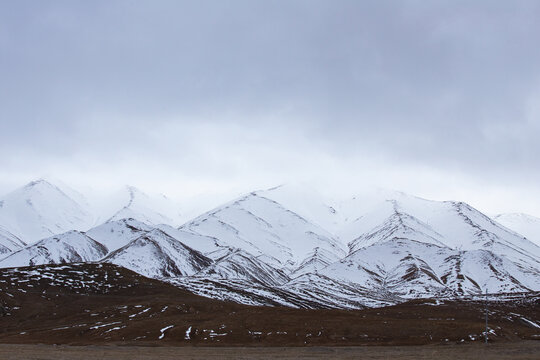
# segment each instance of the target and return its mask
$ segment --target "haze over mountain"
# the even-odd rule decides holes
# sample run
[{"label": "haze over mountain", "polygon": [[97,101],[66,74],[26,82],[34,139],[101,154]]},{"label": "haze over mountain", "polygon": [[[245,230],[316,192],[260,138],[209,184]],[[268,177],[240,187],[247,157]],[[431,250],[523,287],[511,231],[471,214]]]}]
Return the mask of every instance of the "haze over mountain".
[{"label": "haze over mountain", "polygon": [[533,216],[521,213],[509,213],[505,214],[501,214],[494,216],[495,220],[508,228],[513,230],[522,235],[523,235],[540,246],[540,218]]},{"label": "haze over mountain", "polygon": [[0,227],[27,243],[32,243],[43,238],[70,230],[86,231],[92,227],[111,221],[131,218],[147,224],[160,224],[179,225],[181,221],[180,206],[163,195],[150,196],[131,186],[127,186],[111,194],[99,194],[94,198],[90,198],[60,182],[43,179],[39,179],[0,197]]}]

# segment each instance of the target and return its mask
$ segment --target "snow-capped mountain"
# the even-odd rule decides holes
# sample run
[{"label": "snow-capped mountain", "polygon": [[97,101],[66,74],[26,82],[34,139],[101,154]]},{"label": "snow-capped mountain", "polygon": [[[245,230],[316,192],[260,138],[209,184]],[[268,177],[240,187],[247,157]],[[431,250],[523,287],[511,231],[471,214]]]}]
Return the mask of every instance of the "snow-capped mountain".
[{"label": "snow-capped mountain", "polygon": [[[430,294],[461,294],[488,290],[493,292],[512,291],[526,291],[540,287],[540,248],[520,235],[503,227],[482,213],[462,202],[426,200],[401,193],[387,193],[377,198],[373,195],[369,198],[355,197],[351,201],[359,206],[348,205],[348,217],[340,236],[349,244],[350,253],[347,257],[328,266],[321,273],[331,278],[348,281],[382,291],[388,291],[401,296],[426,296]],[[354,208],[361,210],[354,215]]]},{"label": "snow-capped mountain", "polygon": [[16,267],[37,265],[95,261],[100,259],[107,254],[108,250],[105,246],[94,240],[83,233],[75,230],[41,240],[9,255],[0,261],[0,267]]},{"label": "snow-capped mountain", "polygon": [[[515,224],[525,223],[521,217],[500,216],[494,220],[465,203],[452,201],[432,201],[397,192],[382,191],[356,196],[344,201],[331,201],[306,188],[281,186],[272,189],[252,192],[207,212],[176,228],[173,221],[157,209],[153,200],[134,188],[128,188],[121,203],[111,197],[110,208],[117,209],[105,217],[85,233],[72,230],[25,246],[9,228],[0,229],[0,252],[5,248],[5,256],[0,262],[0,267],[50,263],[97,261],[120,265],[147,276],[170,282],[201,295],[257,305],[282,305],[298,307],[326,307],[357,308],[397,303],[409,298],[430,297],[442,298],[484,293],[540,291],[540,247],[522,234]],[[27,189],[23,193],[32,195],[30,204],[38,203],[39,193],[58,194],[54,186],[40,184],[38,190]],[[63,223],[63,218],[55,222],[48,218],[29,217],[33,227],[49,222]],[[529,233],[534,237],[537,218],[525,218],[530,226]],[[66,212],[65,197],[71,198],[72,194],[62,193],[60,207]],[[68,216],[63,212],[53,212],[51,216]],[[4,209],[18,209],[11,204]],[[14,199],[26,199],[21,194]],[[53,195],[47,195],[46,199],[55,199]]]},{"label": "snow-capped mountain", "polygon": [[509,213],[505,214],[500,214],[493,217],[497,222],[514,231],[524,236],[529,240],[540,246],[540,218],[525,214],[521,213]]},{"label": "snow-capped mountain", "polygon": [[132,186],[126,186],[119,191],[107,197],[106,206],[102,206],[100,212],[100,218],[102,222],[107,222],[131,218],[149,225],[165,224],[178,226],[181,222],[181,216],[178,204],[161,194],[159,195],[151,196]]},{"label": "snow-capped mountain", "polygon": [[86,232],[88,236],[106,246],[109,252],[114,251],[126,245],[131,241],[139,237],[145,233],[153,229],[151,226],[131,218],[123,219],[114,221],[110,221],[93,228]]},{"label": "snow-capped mountain", "polygon": [[[192,275],[210,266],[214,261],[157,228],[152,228],[133,219],[124,219],[103,224],[84,233],[77,231],[71,231],[41,240],[18,251],[9,254],[0,261],[0,267],[17,267],[46,264],[54,264],[76,262],[92,262],[99,261],[113,263],[135,271],[146,276],[155,277]],[[203,237],[195,234],[188,234],[197,240]],[[174,229],[180,234],[185,233]]]},{"label": "snow-capped mountain", "polygon": [[309,184],[284,184],[265,190],[261,190],[254,192],[256,195],[273,200],[282,206],[300,215],[312,223],[328,231],[333,234],[337,233],[343,224],[343,219],[336,209],[336,201],[323,195],[318,191],[309,186]]},{"label": "snow-capped mountain", "polygon": [[64,185],[57,185],[42,179],[30,183],[4,196],[0,201],[0,226],[26,243],[31,243],[49,236],[72,230],[87,230],[94,223],[94,218],[84,197],[73,190]]},{"label": "snow-capped mountain", "polygon": [[540,272],[538,267],[534,268],[525,263],[516,263],[503,256],[499,256],[488,250],[477,250],[461,251],[413,240],[395,238],[390,240],[359,249],[338,262],[332,264],[320,272],[325,276],[340,281],[345,281],[382,294],[389,293],[407,298],[412,297],[447,296],[481,293],[486,290],[491,293],[528,291],[540,288]]},{"label": "snow-capped mountain", "polygon": [[[396,192],[394,197],[382,198],[378,203],[374,203],[370,210],[358,214],[349,220],[340,235],[349,244],[351,251],[371,245],[377,242],[398,238],[403,238],[446,247],[457,250],[470,250],[489,249],[499,254],[509,255],[509,251],[518,258],[532,256],[536,259],[540,258],[540,247],[516,233],[507,229],[466,203],[450,201],[434,201],[419,198]],[[357,197],[355,201],[362,201]]]},{"label": "snow-capped mountain", "polygon": [[295,270],[301,263],[316,247],[342,258],[346,254],[344,245],[330,233],[275,201],[255,193],[251,193],[202,215],[182,226],[181,229],[218,239],[223,246],[242,249],[254,256],[264,255],[268,264],[282,269],[289,273]]},{"label": "snow-capped mountain", "polygon": [[51,181],[40,179],[27,184],[0,198],[0,251],[7,253],[9,249],[14,250],[18,247],[11,242],[31,244],[39,240],[71,230],[85,231],[94,226],[132,218],[147,225],[167,224],[177,226],[182,223],[179,205],[163,195],[150,196],[131,186],[126,186],[121,190],[103,197],[91,198],[91,202],[82,194],[59,181]]}]

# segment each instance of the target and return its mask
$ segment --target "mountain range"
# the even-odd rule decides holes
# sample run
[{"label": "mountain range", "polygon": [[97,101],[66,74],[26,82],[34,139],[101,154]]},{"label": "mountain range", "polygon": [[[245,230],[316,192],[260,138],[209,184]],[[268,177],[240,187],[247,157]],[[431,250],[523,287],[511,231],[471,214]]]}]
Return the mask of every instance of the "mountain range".
[{"label": "mountain range", "polygon": [[305,187],[283,186],[249,193],[182,222],[181,207],[162,195],[150,196],[133,187],[126,187],[107,200],[106,206],[96,207],[93,200],[66,186],[38,179],[0,198],[0,267],[17,267],[44,264],[81,263],[109,263],[127,268],[145,276],[161,280],[200,295],[254,305],[281,305],[304,308],[361,308],[400,303],[412,298],[450,298],[489,293],[514,293],[540,290],[540,219],[525,214],[502,214],[490,217],[463,202],[428,200],[394,191],[375,191],[338,201],[325,198]]}]

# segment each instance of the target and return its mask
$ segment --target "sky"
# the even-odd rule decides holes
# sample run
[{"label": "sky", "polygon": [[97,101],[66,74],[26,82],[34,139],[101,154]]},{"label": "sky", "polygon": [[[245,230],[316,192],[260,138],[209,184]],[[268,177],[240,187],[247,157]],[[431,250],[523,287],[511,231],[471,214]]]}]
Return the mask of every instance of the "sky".
[{"label": "sky", "polygon": [[56,177],[75,187],[105,189],[127,184],[182,199],[197,194],[226,196],[284,183],[303,182],[327,191],[347,195],[372,186],[395,189],[438,200],[463,200],[488,213],[520,211],[540,216],[540,49],[540,1],[348,1],[342,0],[266,1],[182,1],[178,0],[136,1],[62,1],[0,0],[0,195],[38,177]]}]

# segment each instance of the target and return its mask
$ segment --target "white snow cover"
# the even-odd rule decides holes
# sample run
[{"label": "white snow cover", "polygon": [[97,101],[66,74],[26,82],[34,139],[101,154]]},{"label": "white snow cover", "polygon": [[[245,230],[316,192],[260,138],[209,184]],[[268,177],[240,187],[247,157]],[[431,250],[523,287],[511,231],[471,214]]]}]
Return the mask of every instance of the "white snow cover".
[{"label": "white snow cover", "polygon": [[321,248],[340,257],[345,255],[345,246],[330,233],[273,200],[266,198],[254,192],[202,215],[182,226],[182,229],[219,239],[222,244],[234,248],[240,248],[255,256],[264,255],[273,260],[272,266],[280,266],[289,271],[293,270],[316,248]]},{"label": "white snow cover", "polygon": [[220,279],[238,279],[251,281],[273,286],[281,285],[289,281],[289,277],[281,270],[267,264],[259,259],[240,249],[229,249],[228,253],[215,259],[215,263],[196,274],[200,277],[210,277]]},{"label": "white snow cover", "polygon": [[0,226],[0,256],[7,254],[20,249],[26,245],[24,242],[7,230]]},{"label": "white snow cover", "polygon": [[133,240],[137,238],[146,232],[152,230],[152,227],[132,218],[113,221],[108,222],[93,228],[86,232],[87,235],[106,246],[110,252],[114,251],[124,246]]},{"label": "white snow cover", "polygon": [[150,196],[131,186],[126,186],[113,194],[108,194],[104,199],[99,196],[91,199],[91,203],[81,194],[59,181],[51,181],[43,179],[38,179],[0,198],[0,250],[4,244],[5,234],[10,234],[10,239],[17,238],[25,243],[30,244],[49,236],[63,233],[70,230],[86,231],[94,226],[126,219],[133,219],[148,225],[166,224],[177,226],[182,223],[182,217],[179,211],[180,206],[162,194]]},{"label": "white snow cover", "polygon": [[87,230],[94,223],[94,218],[84,197],[65,185],[59,186],[42,179],[30,183],[6,195],[0,199],[0,226],[27,243],[31,243],[46,237],[72,230]]},{"label": "white snow cover", "polygon": [[377,294],[370,290],[366,291],[361,287],[353,283],[341,280],[331,279],[319,273],[305,273],[286,284],[280,287],[280,289],[299,295],[315,303],[320,307],[336,308],[335,307],[351,309],[358,308],[383,306],[395,303],[396,298],[385,293]]},{"label": "white snow cover", "polygon": [[161,224],[156,226],[157,228],[186,245],[196,250],[206,254],[207,253],[215,251],[219,249],[223,249],[225,245],[221,243],[219,239],[194,233],[182,229],[177,229],[171,226],[165,224]]},{"label": "white snow cover", "polygon": [[294,278],[304,274],[311,273],[317,273],[324,268],[330,264],[340,260],[340,257],[336,254],[317,247],[313,249],[294,271],[292,272],[291,277]]},{"label": "white snow cover", "polygon": [[111,253],[101,261],[119,265],[149,277],[164,277],[169,276],[192,275],[204,268],[212,264],[212,260],[206,257],[196,250],[192,249],[158,229],[154,229],[133,240],[123,247]]},{"label": "white snow cover", "polygon": [[132,186],[126,186],[119,191],[109,196],[106,200],[106,206],[101,205],[100,216],[101,222],[108,221],[113,221],[130,218],[150,225],[165,224],[178,226],[181,222],[182,217],[179,211],[179,205],[162,194],[151,196]]},{"label": "white snow cover", "polygon": [[[505,252],[510,249],[524,257],[529,255],[540,259],[540,247],[514,232],[507,229],[467,204],[462,202],[445,201],[441,202],[422,199],[401,193],[394,193],[392,197],[381,198],[378,202],[372,203],[370,210],[360,212],[356,215],[350,216],[348,221],[340,235],[342,239],[349,243],[352,251],[385,239],[398,238],[410,238],[414,240],[445,246],[458,250],[473,250],[490,248],[491,250]],[[359,198],[355,198],[354,203],[363,201]]]},{"label": "white snow cover", "polygon": [[405,297],[427,297],[435,295],[458,295],[479,293],[487,290],[494,293],[536,290],[540,288],[540,274],[537,267],[531,267],[526,264],[513,262],[503,256],[497,256],[493,252],[485,250],[462,251],[407,239],[394,239],[359,249],[340,261],[330,265],[320,272],[326,277],[357,284],[365,288],[394,294]]},{"label": "white snow cover", "polygon": [[284,207],[296,213],[300,214],[310,222],[327,230],[334,234],[342,227],[343,220],[338,213],[335,207],[335,201],[325,196],[318,191],[314,189],[308,184],[285,184],[266,190],[261,190],[254,192],[257,195],[276,201]]},{"label": "white snow cover", "polygon": [[66,263],[95,261],[100,259],[108,253],[107,248],[103,245],[84,234],[78,231],[69,231],[69,232],[44,239],[34,244],[13,253],[0,261],[0,268],[9,267],[16,267],[46,264],[57,264]]}]

